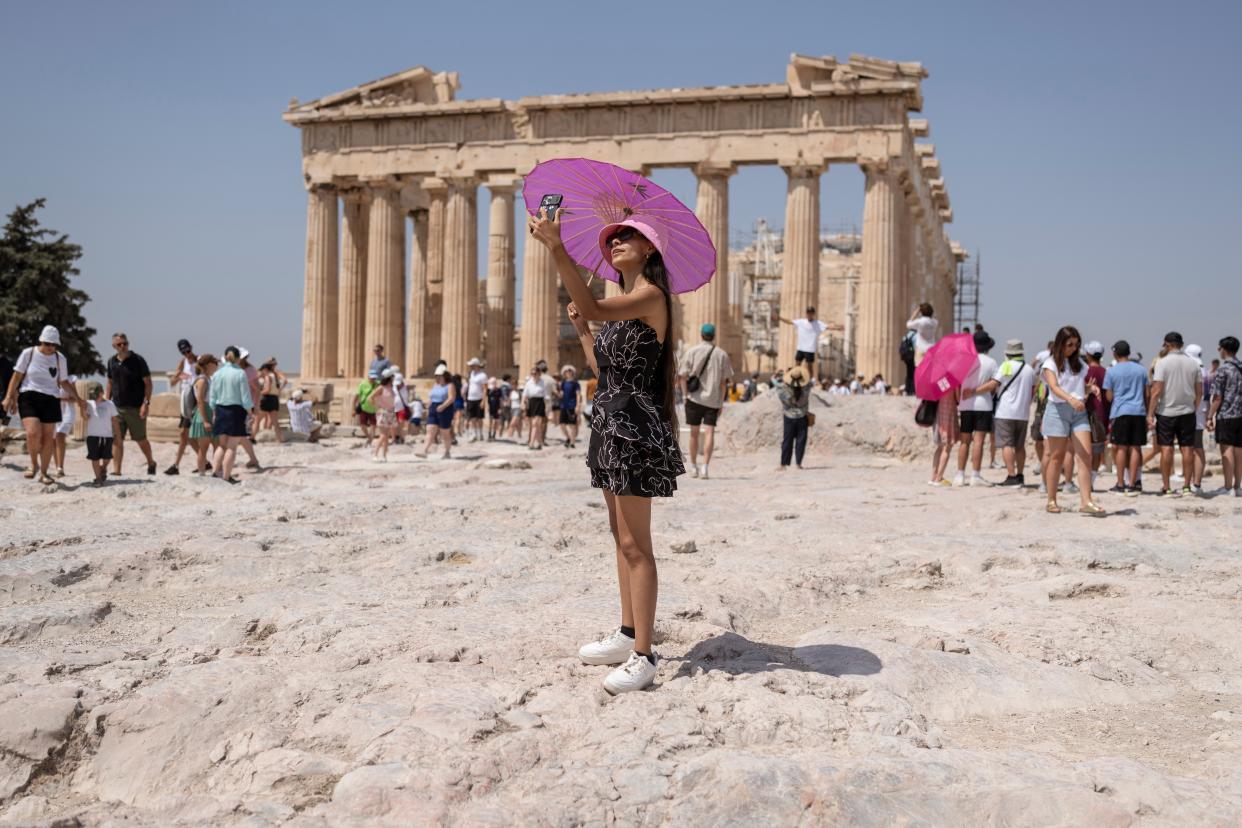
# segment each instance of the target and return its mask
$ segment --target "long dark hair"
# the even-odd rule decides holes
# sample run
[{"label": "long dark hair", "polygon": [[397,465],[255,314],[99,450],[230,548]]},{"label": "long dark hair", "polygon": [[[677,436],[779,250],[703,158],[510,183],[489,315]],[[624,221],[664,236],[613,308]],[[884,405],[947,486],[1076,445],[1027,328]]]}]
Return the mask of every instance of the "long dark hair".
[{"label": "long dark hair", "polygon": [[[669,425],[675,438],[680,430],[675,405],[676,367],[673,355],[677,346],[676,337],[677,326],[674,317],[674,307],[669,286],[669,276],[661,255],[657,250],[653,250],[644,263],[642,272],[645,279],[660,290],[665,299],[667,319],[667,328],[656,371],[657,383],[656,387],[657,401],[661,408],[661,415]],[[621,287],[625,289],[624,276],[618,269],[618,281]]]},{"label": "long dark hair", "polygon": [[1052,356],[1058,372],[1064,370],[1067,359],[1072,372],[1076,374],[1081,372],[1083,366],[1078,350],[1066,357],[1063,352],[1065,343],[1070,339],[1077,339],[1080,349],[1082,345],[1082,339],[1077,329],[1071,325],[1067,325],[1059,329],[1055,337],[1053,345]]}]

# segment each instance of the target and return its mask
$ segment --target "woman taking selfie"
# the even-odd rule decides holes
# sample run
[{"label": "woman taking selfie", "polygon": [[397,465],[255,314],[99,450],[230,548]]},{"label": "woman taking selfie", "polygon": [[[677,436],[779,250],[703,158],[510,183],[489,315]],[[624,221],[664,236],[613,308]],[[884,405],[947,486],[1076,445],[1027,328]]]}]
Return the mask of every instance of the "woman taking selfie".
[{"label": "woman taking selfie", "polygon": [[1093,516],[1103,515],[1106,511],[1091,500],[1091,428],[1087,413],[1086,400],[1089,395],[1099,395],[1099,388],[1087,379],[1088,367],[1080,355],[1081,337],[1074,326],[1065,326],[1057,332],[1050,357],[1041,366],[1042,378],[1048,389],[1048,403],[1042,422],[1042,430],[1048,445],[1045,455],[1044,478],[1048,493],[1047,512],[1060,513],[1056,498],[1061,471],[1068,449],[1077,458],[1078,488],[1080,499],[1080,513]]},{"label": "woman taking selfie", "polygon": [[[615,633],[580,648],[579,657],[587,664],[622,664],[604,679],[604,688],[612,694],[645,689],[656,677],[658,659],[652,648],[658,584],[651,534],[651,497],[671,497],[684,468],[676,438],[677,426],[673,395],[675,375],[671,296],[660,235],[648,222],[634,218],[605,226],[598,236],[604,259],[619,275],[620,295],[596,300],[563,244],[559,211],[551,221],[543,210],[527,219],[534,238],[551,250],[560,278],[572,300],[567,309],[583,346],[588,365],[599,378],[594,400],[588,458],[592,486],[603,489],[615,544],[621,603],[621,626]],[[598,336],[592,337],[588,321],[604,321]]]}]

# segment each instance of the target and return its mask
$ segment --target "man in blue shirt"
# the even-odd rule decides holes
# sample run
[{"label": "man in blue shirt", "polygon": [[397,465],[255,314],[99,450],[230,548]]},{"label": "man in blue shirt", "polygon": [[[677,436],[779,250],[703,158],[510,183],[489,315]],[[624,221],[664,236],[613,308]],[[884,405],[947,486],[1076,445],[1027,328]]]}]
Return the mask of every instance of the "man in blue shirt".
[{"label": "man in blue shirt", "polygon": [[1131,349],[1127,341],[1121,340],[1112,347],[1116,363],[1106,373],[1102,387],[1111,405],[1111,439],[1114,446],[1117,483],[1110,491],[1136,497],[1142,491],[1140,473],[1142,453],[1147,440],[1146,401],[1148,382],[1147,371],[1139,364],[1130,360]]},{"label": "man in blue shirt", "polygon": [[373,374],[377,377],[382,376],[383,371],[391,366],[391,361],[385,356],[385,348],[383,344],[376,344],[373,350],[374,358],[370,364],[368,373]]}]

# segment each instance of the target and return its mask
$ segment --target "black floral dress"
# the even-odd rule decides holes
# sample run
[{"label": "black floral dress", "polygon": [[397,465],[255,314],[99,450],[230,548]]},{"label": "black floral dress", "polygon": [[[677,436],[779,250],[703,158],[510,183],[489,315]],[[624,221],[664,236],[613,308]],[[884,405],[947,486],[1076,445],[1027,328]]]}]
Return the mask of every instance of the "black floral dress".
[{"label": "black floral dress", "polygon": [[661,414],[660,401],[665,390],[657,369],[662,347],[653,328],[640,320],[608,321],[594,340],[594,351],[599,371],[598,385],[594,396],[587,464],[590,469],[592,486],[620,495],[651,497],[671,497],[676,488],[676,477],[685,471],[676,437]]}]

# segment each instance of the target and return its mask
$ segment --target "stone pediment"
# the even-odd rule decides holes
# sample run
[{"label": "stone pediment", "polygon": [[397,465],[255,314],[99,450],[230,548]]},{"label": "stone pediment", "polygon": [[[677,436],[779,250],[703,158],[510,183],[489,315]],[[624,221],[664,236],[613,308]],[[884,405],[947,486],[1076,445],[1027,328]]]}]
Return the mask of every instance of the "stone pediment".
[{"label": "stone pediment", "polygon": [[406,106],[417,104],[439,104],[451,102],[460,84],[457,72],[433,72],[422,65],[303,104],[292,101],[288,111],[306,113],[333,110],[376,109]]}]

